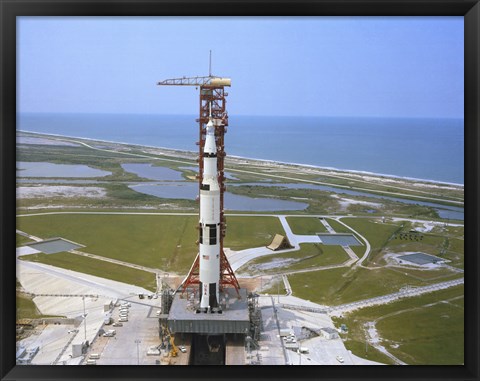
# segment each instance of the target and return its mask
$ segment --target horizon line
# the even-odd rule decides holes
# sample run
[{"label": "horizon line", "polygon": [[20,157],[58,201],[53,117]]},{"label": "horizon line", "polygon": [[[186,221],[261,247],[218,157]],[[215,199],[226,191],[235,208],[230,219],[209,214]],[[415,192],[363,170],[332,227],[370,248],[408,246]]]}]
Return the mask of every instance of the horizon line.
[{"label": "horizon line", "polygon": [[[266,114],[245,114],[229,114],[229,117],[270,117],[303,118],[307,117],[330,118],[371,118],[386,119],[388,118],[401,119],[465,119],[465,115],[459,116],[420,116],[414,115],[410,116],[404,115],[302,115]],[[16,115],[29,114],[73,114],[96,115],[147,115],[170,116],[193,116],[197,118],[198,114],[190,114],[188,113],[180,114],[150,112],[132,112],[90,111],[16,111]]]}]

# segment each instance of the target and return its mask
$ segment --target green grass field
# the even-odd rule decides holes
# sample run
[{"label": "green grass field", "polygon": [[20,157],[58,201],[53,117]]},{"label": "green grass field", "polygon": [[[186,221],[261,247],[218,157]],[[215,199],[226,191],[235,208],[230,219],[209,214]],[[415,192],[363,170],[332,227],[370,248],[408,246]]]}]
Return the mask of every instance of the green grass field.
[{"label": "green grass field", "polygon": [[327,270],[308,272],[299,274],[289,275],[288,278],[293,291],[293,295],[295,296],[321,304],[333,304],[332,302],[338,289],[337,284],[344,274],[349,270],[345,268],[336,268]]},{"label": "green grass field", "polygon": [[371,251],[367,260],[363,263],[367,266],[369,262],[378,260],[378,254],[380,254],[387,244],[392,236],[400,227],[400,225],[392,224],[386,224],[382,223],[377,220],[372,220],[361,218],[343,218],[342,221],[367,239],[371,246]]},{"label": "green grass field", "polygon": [[[348,334],[341,334],[346,339],[345,344],[353,353],[361,357],[365,357],[365,323],[375,321],[378,333],[382,340],[381,344],[393,355],[410,365],[458,365],[464,363],[464,325],[463,320],[464,314],[463,297],[464,289],[463,285],[451,288],[397,301],[384,305],[365,308],[333,319],[337,327],[345,323],[349,329]],[[368,359],[375,355],[368,345],[367,349]],[[377,361],[388,363],[379,359]]]},{"label": "green grass field", "polygon": [[65,252],[64,253],[48,254],[42,253],[22,256],[23,260],[33,261],[71,270],[85,273],[96,276],[142,287],[152,291],[156,291],[156,283],[155,274],[141,270],[120,265],[104,261]]},{"label": "green grass field", "polygon": [[23,246],[28,243],[32,242],[32,240],[30,238],[22,236],[23,235],[17,234],[16,235],[16,247],[20,247]]},{"label": "green grass field", "polygon": [[346,227],[335,220],[334,219],[326,218],[325,220],[327,221],[329,225],[333,228],[336,233],[352,233],[352,231]]},{"label": "green grass field", "polygon": [[[198,217],[194,215],[190,216],[134,215],[96,214],[53,214],[17,218],[17,228],[24,231],[42,238],[62,237],[86,246],[81,251],[140,265],[172,272],[186,273],[195,259],[198,249],[196,242],[198,235],[196,227],[198,223]],[[228,217],[228,227],[224,246],[237,250],[258,246],[265,246],[269,244],[276,233],[285,234],[277,217]]]},{"label": "green grass field", "polygon": [[[464,363],[463,340],[464,330],[463,320],[464,316],[464,308],[440,301],[436,304],[419,306],[412,309],[404,310],[384,318],[378,322],[377,328],[386,341],[400,344],[398,348],[390,348],[393,354],[410,364],[449,365],[458,365]],[[401,336],[396,332],[400,327]]]},{"label": "green grass field", "polygon": [[224,246],[234,250],[240,250],[255,247],[266,246],[270,244],[275,234],[285,235],[284,230],[278,218],[265,216],[266,217],[248,216],[247,215],[243,217],[233,216],[226,216],[227,228],[226,236],[224,240]]},{"label": "green grass field", "polygon": [[287,217],[286,219],[291,229],[294,234],[303,235],[315,235],[316,233],[327,232],[327,230],[323,224],[322,224],[318,218],[314,217]]},{"label": "green grass field", "polygon": [[80,251],[154,268],[159,268],[169,271],[187,271],[194,259],[198,249],[195,244],[197,231],[195,227],[197,223],[197,216],[122,215],[95,215],[71,214],[60,215],[47,215],[17,218],[17,225],[19,229],[43,238],[49,238],[59,236],[87,246]]}]

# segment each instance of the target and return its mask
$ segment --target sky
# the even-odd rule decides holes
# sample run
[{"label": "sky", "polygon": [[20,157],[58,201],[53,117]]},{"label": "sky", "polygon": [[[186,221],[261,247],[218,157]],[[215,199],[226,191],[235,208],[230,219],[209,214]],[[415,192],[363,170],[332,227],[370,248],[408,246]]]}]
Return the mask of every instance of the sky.
[{"label": "sky", "polygon": [[194,115],[198,113],[198,91],[193,87],[165,87],[156,85],[158,81],[171,78],[209,75],[209,51],[212,50],[212,75],[231,77],[232,87],[228,89],[227,108],[230,115],[242,115],[376,117],[419,117],[464,118],[464,17],[160,17],[42,17],[17,17],[17,112],[125,113]]}]

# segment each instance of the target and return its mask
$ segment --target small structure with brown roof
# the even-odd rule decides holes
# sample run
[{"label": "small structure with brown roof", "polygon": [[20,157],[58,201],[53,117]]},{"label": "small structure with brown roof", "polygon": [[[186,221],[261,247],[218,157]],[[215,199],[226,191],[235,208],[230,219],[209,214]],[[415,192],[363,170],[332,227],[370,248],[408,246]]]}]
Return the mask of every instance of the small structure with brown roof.
[{"label": "small structure with brown roof", "polygon": [[276,234],[271,243],[266,247],[269,249],[273,251],[277,251],[279,250],[292,248],[292,247],[287,237],[283,236],[279,234]]}]

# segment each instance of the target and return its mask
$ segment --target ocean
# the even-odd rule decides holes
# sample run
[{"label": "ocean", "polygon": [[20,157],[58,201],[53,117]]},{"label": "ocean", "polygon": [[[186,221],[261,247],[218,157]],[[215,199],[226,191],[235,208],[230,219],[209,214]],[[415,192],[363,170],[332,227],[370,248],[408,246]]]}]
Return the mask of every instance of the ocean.
[{"label": "ocean", "polygon": [[[464,184],[464,119],[392,118],[293,117],[265,116],[230,116],[228,130],[225,139],[227,155],[309,165],[321,167],[364,172],[458,184]],[[17,115],[17,130],[79,137],[192,151],[197,151],[198,129],[195,115],[117,114],[77,114],[23,113]]]}]

